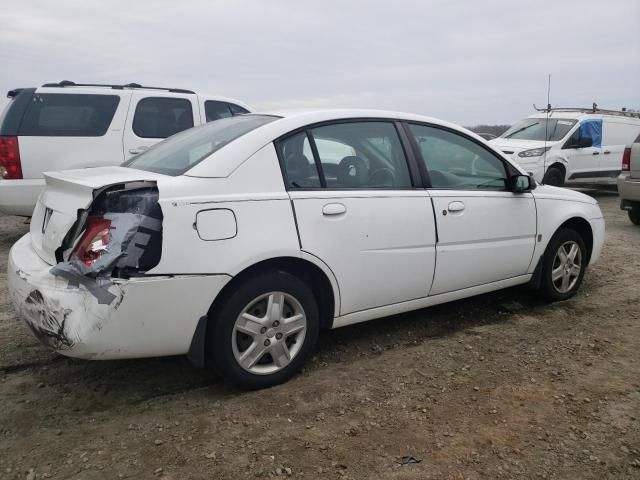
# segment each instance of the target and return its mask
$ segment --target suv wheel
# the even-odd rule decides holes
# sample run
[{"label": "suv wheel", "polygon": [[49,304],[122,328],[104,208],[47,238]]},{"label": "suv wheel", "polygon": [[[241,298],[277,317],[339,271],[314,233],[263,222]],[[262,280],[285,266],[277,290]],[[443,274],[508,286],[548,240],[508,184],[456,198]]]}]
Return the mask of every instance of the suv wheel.
[{"label": "suv wheel", "polygon": [[637,206],[634,206],[628,211],[628,215],[631,222],[635,225],[640,225],[640,206],[635,205]]},{"label": "suv wheel", "polygon": [[562,170],[556,167],[550,167],[547,171],[543,179],[543,184],[560,187],[564,186],[564,174]]},{"label": "suv wheel", "polygon": [[293,275],[283,271],[270,271],[250,278],[232,293],[210,319],[207,334],[208,357],[226,381],[242,389],[260,389],[283,383],[299,371],[317,341],[319,330],[319,316],[317,304],[313,293],[307,284]]},{"label": "suv wheel", "polygon": [[541,287],[542,291],[547,298],[553,301],[565,300],[575,295],[582,282],[587,264],[587,251],[583,238],[575,231],[568,228],[561,228],[554,235],[549,243],[543,259],[542,280]]}]

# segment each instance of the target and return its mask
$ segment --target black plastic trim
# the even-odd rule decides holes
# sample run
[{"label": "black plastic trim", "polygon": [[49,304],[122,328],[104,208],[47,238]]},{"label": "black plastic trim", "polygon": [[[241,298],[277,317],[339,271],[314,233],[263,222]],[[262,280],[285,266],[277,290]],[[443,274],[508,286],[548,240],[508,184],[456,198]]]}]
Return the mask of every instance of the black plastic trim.
[{"label": "black plastic trim", "polygon": [[64,80],[57,83],[47,83],[42,85],[42,87],[51,88],[78,87],[102,87],[121,90],[126,89],[141,89],[162,90],[174,93],[189,94],[195,94],[195,92],[190,90],[185,89],[162,87],[143,86],[136,83],[131,83],[123,85],[105,84],[90,84],[76,83],[68,80]]},{"label": "black plastic trim", "polygon": [[36,90],[35,88],[24,88],[11,100],[8,109],[0,126],[0,135],[5,136],[18,136],[19,128],[28,106],[29,105]]},{"label": "black plastic trim", "polygon": [[622,170],[607,170],[605,171],[601,171],[581,172],[575,173],[570,176],[569,180],[585,178],[615,178],[619,176]]}]

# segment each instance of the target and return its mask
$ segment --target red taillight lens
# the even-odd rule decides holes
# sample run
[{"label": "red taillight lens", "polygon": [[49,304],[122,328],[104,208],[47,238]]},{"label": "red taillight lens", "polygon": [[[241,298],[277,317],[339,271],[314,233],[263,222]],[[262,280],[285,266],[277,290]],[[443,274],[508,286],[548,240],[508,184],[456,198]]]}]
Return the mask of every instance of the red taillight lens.
[{"label": "red taillight lens", "polygon": [[88,267],[92,265],[106,250],[110,239],[110,233],[111,221],[98,216],[88,216],[86,223],[86,228],[84,233],[72,253],[72,256],[76,256]]},{"label": "red taillight lens", "polygon": [[0,174],[3,179],[22,179],[22,173],[19,149],[18,138],[13,136],[0,136]]},{"label": "red taillight lens", "polygon": [[628,147],[624,149],[624,151],[622,161],[622,171],[630,171],[631,147]]}]

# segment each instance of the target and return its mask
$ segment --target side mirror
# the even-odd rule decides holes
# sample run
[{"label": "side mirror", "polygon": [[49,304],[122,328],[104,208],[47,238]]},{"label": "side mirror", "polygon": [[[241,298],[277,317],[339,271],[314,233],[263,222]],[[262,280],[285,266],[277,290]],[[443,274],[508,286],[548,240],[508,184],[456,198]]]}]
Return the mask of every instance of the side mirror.
[{"label": "side mirror", "polygon": [[592,137],[588,137],[584,136],[586,137],[580,137],[575,147],[576,148],[587,148],[592,146],[593,145],[593,141]]},{"label": "side mirror", "polygon": [[524,193],[535,189],[537,185],[535,181],[532,176],[527,175],[520,174],[509,177],[507,184],[508,190],[514,193]]}]

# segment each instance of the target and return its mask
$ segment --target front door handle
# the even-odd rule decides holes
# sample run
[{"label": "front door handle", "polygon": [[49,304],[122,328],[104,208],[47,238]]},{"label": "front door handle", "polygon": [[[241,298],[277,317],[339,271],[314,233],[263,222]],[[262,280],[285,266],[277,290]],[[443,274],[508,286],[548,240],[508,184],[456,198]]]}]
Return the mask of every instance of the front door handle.
[{"label": "front door handle", "polygon": [[598,155],[601,153],[597,151],[595,151],[591,154],[594,155]]},{"label": "front door handle", "polygon": [[144,146],[137,146],[139,147],[129,149],[129,153],[133,155],[137,155],[145,151],[150,147]]},{"label": "front door handle", "polygon": [[340,215],[346,213],[346,208],[344,204],[338,203],[330,203],[323,206],[322,212],[324,216],[329,216]]},{"label": "front door handle", "polygon": [[457,212],[463,211],[465,209],[465,205],[463,202],[459,201],[454,201],[449,203],[448,207],[448,211],[452,213]]}]

